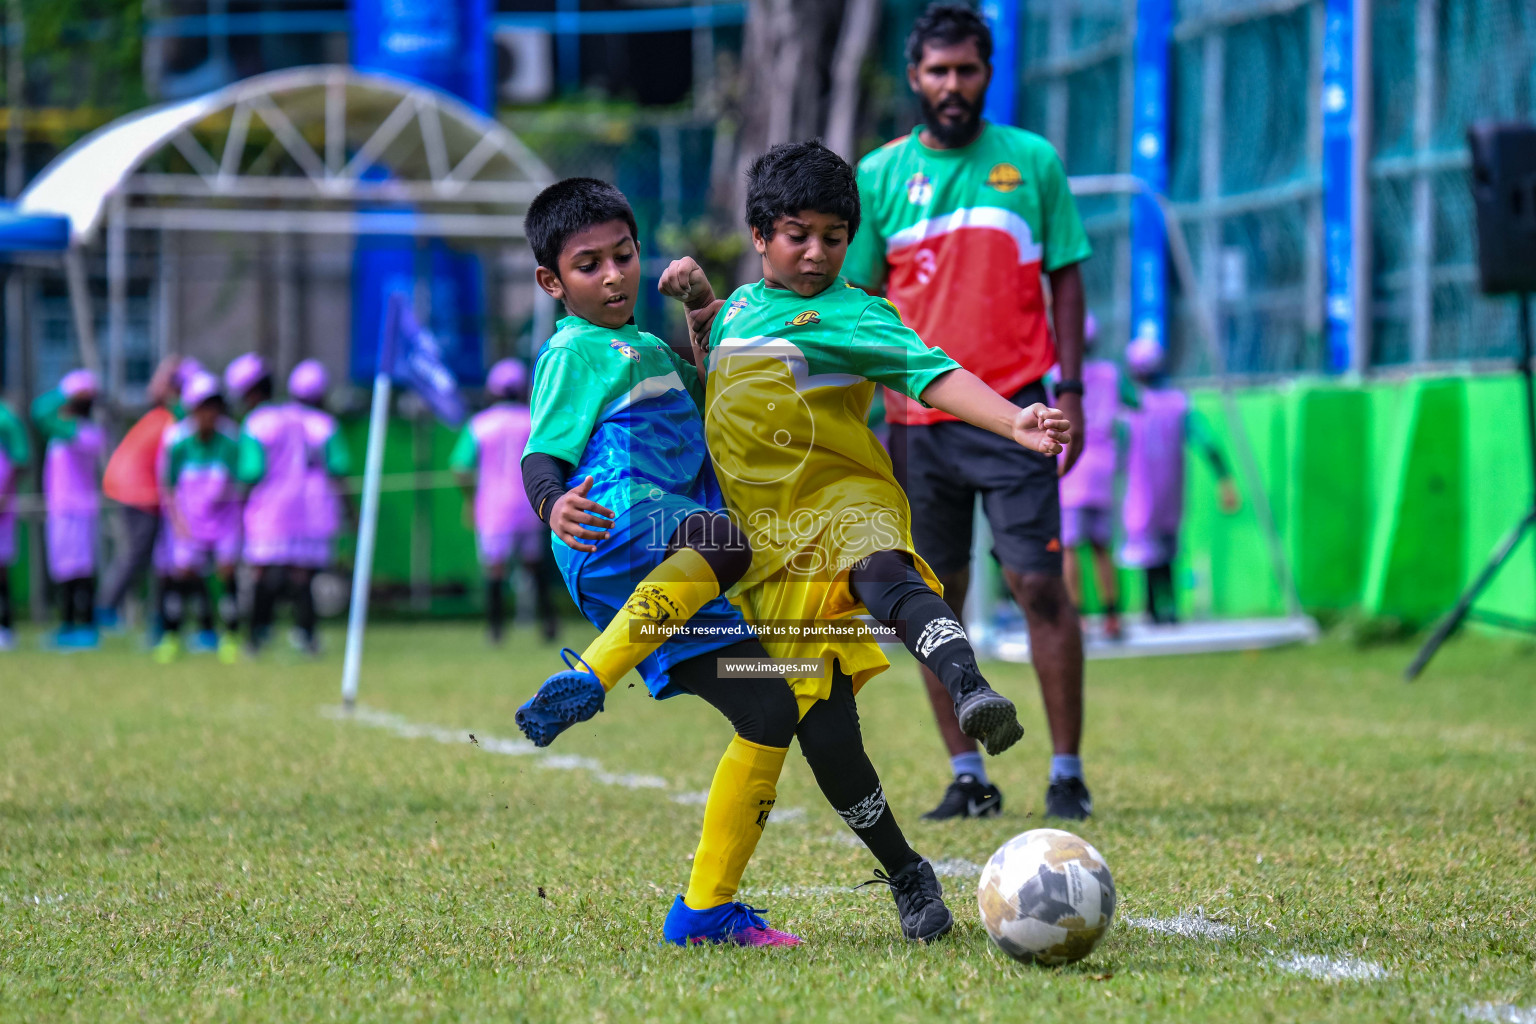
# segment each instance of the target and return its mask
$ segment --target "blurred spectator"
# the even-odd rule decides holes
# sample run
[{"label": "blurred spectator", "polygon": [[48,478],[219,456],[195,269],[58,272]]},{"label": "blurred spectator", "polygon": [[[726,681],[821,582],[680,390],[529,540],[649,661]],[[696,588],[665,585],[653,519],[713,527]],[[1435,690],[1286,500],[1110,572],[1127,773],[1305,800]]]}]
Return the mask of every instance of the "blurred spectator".
[{"label": "blurred spectator", "polygon": [[47,443],[44,459],[43,491],[46,507],[46,551],[49,574],[58,589],[61,606],[61,624],[55,644],[59,649],[94,648],[98,643],[95,615],[97,521],[100,501],[98,474],[105,443],[102,429],[90,419],[99,387],[96,376],[88,370],[77,369],[65,375],[58,388],[36,398],[31,411],[34,424]]},{"label": "blurred spectator", "polygon": [[1106,639],[1117,640],[1121,638],[1120,607],[1117,573],[1111,555],[1114,520],[1114,493],[1118,459],[1117,433],[1126,383],[1115,361],[1094,357],[1097,340],[1097,322],[1090,312],[1085,319],[1084,334],[1086,358],[1082,371],[1084,414],[1086,418],[1085,445],[1078,461],[1060,482],[1064,576],[1072,601],[1081,609],[1084,600],[1080,548],[1086,544],[1091,552]]},{"label": "blurred spectator", "polygon": [[530,506],[524,490],[520,465],[531,429],[531,416],[526,401],[528,381],[524,365],[508,358],[493,365],[487,377],[487,389],[494,400],[491,406],[474,416],[465,427],[450,456],[450,467],[458,477],[472,515],[479,557],[485,579],[488,629],[493,644],[501,641],[505,619],[505,594],[509,561],[514,558],[532,577],[538,614],[546,639],[553,639],[558,628],[543,567],[543,555],[549,544],[548,532]]},{"label": "blurred spectator", "polygon": [[113,452],[101,483],[104,495],[121,506],[122,545],[106,575],[97,620],[108,629],[116,625],[123,598],[149,568],[162,525],[161,497],[155,470],[165,432],[178,420],[173,404],[178,391],[191,376],[203,369],[195,359],[171,356],[160,363],[146,390],[153,407],[133,425]]},{"label": "blurred spectator", "polygon": [[24,425],[4,403],[0,401],[0,652],[14,649],[13,614],[8,573],[16,556],[16,494],[20,471],[30,463],[30,447]]},{"label": "blurred spectator", "polygon": [[1163,350],[1155,340],[1140,336],[1127,347],[1127,367],[1139,387],[1136,404],[1127,416],[1129,440],[1122,514],[1125,536],[1119,557],[1123,566],[1145,570],[1147,613],[1153,622],[1166,625],[1178,621],[1172,575],[1183,511],[1186,442],[1199,448],[1210,463],[1219,481],[1221,507],[1226,514],[1237,511],[1240,501],[1212,430],[1202,415],[1191,408],[1187,394],[1162,381]]},{"label": "blurred spectator", "polygon": [[[352,471],[350,453],[337,419],[323,408],[329,381],[325,366],[312,358],[298,364],[290,374],[288,388],[293,408],[304,423],[308,444],[308,458],[305,481],[305,503],[308,511],[296,542],[293,586],[304,591],[312,608],[312,590],[314,574],[330,567],[334,557],[334,543],[341,526],[344,501],[338,484]],[[311,611],[306,619],[311,623],[307,634],[300,630],[299,645],[308,650],[315,650],[314,615]]]},{"label": "blurred spectator", "polygon": [[[238,606],[235,597],[235,572],[240,553],[240,505],[235,474],[238,451],[238,427],[227,416],[217,377],[200,370],[188,376],[180,397],[187,415],[164,434],[158,477],[165,500],[166,527],[162,541],[165,566],[160,613],[163,630],[155,649],[155,659],[164,665],[180,655],[180,628],[190,605],[199,604],[201,649],[216,649],[222,662],[231,663],[238,658]],[[222,638],[215,632],[213,610],[207,583],[210,567],[222,578],[220,609],[224,630]]]},{"label": "blurred spectator", "polygon": [[304,410],[296,405],[275,403],[272,375],[265,361],[254,353],[245,353],[230,363],[225,374],[225,396],[242,404],[246,412],[240,435],[237,475],[248,488],[243,521],[243,559],[256,573],[248,644],[253,655],[269,640],[278,602],[285,597],[292,603],[295,626],[310,640],[309,649],[314,651],[315,615],[312,592],[308,584],[312,572],[298,564],[307,517],[307,476],[311,458]]}]

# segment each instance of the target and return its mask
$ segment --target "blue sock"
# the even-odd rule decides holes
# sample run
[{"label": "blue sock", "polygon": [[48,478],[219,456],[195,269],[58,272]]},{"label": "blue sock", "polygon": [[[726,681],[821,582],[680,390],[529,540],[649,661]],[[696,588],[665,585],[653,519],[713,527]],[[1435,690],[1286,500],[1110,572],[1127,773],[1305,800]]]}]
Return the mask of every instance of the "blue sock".
[{"label": "blue sock", "polygon": [[953,772],[956,777],[965,774],[973,775],[983,786],[989,782],[982,755],[978,750],[965,753],[952,755],[950,759]]},{"label": "blue sock", "polygon": [[1053,754],[1051,762],[1049,781],[1054,782],[1070,778],[1083,779],[1081,758],[1077,755]]}]

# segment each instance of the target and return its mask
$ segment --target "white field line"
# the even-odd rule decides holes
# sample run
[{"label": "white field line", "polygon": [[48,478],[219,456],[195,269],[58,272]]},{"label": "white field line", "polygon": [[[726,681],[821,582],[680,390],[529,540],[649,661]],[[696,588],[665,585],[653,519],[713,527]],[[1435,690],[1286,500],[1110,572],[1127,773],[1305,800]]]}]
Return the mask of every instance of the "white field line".
[{"label": "white field line", "polygon": [[[36,894],[29,896],[24,896],[14,902],[18,905],[24,907],[43,907],[60,905],[68,897],[68,893],[59,893],[57,894]],[[12,900],[0,893],[0,905],[10,905]]]},{"label": "white field line", "polygon": [[430,724],[415,723],[395,714],[359,707],[349,712],[334,705],[321,708],[321,713],[326,717],[386,730],[406,739],[429,739],[442,744],[459,746],[473,742],[487,752],[507,756],[534,756],[541,767],[559,770],[584,770],[600,783],[632,789],[668,789],[672,786],[667,780],[657,776],[631,773],[610,773],[595,759],[572,755],[544,754],[529,741],[518,739],[508,739],[477,731],[453,729]]},{"label": "white field line", "polygon": [[1536,1024],[1536,1006],[1522,1007],[1506,1003],[1486,1003],[1472,1004],[1461,1009],[1462,1015],[1468,1020],[1501,1024]]},{"label": "white field line", "polygon": [[818,884],[813,885],[760,886],[745,887],[740,890],[740,896],[747,898],[758,898],[762,897],[779,898],[783,897],[796,898],[819,898],[842,895],[863,895],[849,886],[841,886]]},{"label": "white field line", "polygon": [[[807,816],[806,808],[796,807],[776,807],[772,812],[771,821],[778,824],[785,824],[805,820]],[[671,797],[672,802],[687,806],[702,806],[707,803],[709,792],[705,790],[683,792],[675,794]]]},{"label": "white field line", "polygon": [[979,878],[983,869],[981,865],[962,858],[941,858],[930,861],[936,876],[941,878],[962,879]]},{"label": "white field line", "polygon": [[[608,772],[596,759],[575,755],[546,753],[526,740],[504,738],[477,731],[453,729],[436,725],[412,722],[399,715],[359,706],[350,713],[335,706],[325,706],[320,709],[323,716],[385,730],[406,739],[429,739],[445,745],[461,745],[473,742],[486,752],[508,756],[531,756],[539,766],[550,769],[587,771],[599,783],[632,789],[671,789],[671,784],[666,779],[652,775]],[[785,807],[774,810],[772,820],[781,824],[803,820],[808,816],[805,808]],[[675,793],[671,798],[675,803],[701,806],[707,802],[708,790]]]},{"label": "white field line", "polygon": [[1234,937],[1238,930],[1231,925],[1208,919],[1201,915],[1181,913],[1173,917],[1166,918],[1126,916],[1120,919],[1125,926],[1155,933],[1189,938],[1222,939]]},{"label": "white field line", "polygon": [[1275,966],[1285,971],[1324,981],[1368,981],[1381,980],[1390,976],[1388,971],[1379,963],[1348,957],[1331,957],[1314,954],[1296,954],[1274,960]]}]

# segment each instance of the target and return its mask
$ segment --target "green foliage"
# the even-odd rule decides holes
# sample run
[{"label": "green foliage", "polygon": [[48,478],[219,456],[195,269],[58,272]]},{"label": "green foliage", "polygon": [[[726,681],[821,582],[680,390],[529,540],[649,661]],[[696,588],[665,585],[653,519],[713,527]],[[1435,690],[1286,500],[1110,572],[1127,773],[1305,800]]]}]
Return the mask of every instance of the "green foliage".
[{"label": "green foliage", "polygon": [[56,107],[91,107],[115,114],[138,108],[146,102],[142,73],[144,0],[22,0],[29,82],[28,99],[34,105]]},{"label": "green foliage", "polygon": [[[972,879],[945,880],[958,927],[932,949],[903,943],[884,889],[851,890],[875,866],[821,799],[802,759],[791,757],[743,896],[809,942],[797,950],[678,949],[657,943],[662,916],[687,877],[702,809],[687,797],[707,788],[730,728],[693,698],[654,702],[620,684],[603,715],[563,736],[550,754],[502,754],[516,707],[559,659],[529,639],[492,652],[469,627],[378,628],[370,637],[362,684],[363,716],[333,717],[340,657],[305,663],[286,652],[225,668],[204,656],[160,669],[126,639],[99,653],[60,657],[28,649],[0,657],[0,1017],[9,1020],[559,1020],[1456,1021],[1471,1003],[1536,1004],[1536,840],[1531,722],[1536,719],[1530,648],[1472,637],[1451,644],[1417,685],[1399,682],[1408,648],[1325,645],[1265,653],[1091,663],[1085,756],[1099,816],[1075,828],[1109,858],[1121,899],[1119,923],[1086,963],[1061,970],[1027,969],[992,953],[977,920]],[[1002,818],[942,825],[917,820],[945,784],[947,767],[911,660],[897,651],[894,668],[860,693],[862,727],[891,803],[914,845],[928,857],[981,863],[1010,835],[1038,826],[1047,754],[1033,673],[1025,666],[988,665],[991,681],[1020,701],[1030,733],[1020,748],[988,765],[1008,798]],[[1325,982],[1285,972],[1275,962],[1296,953],[1372,961],[1389,973],[1381,980]],[[1235,930],[1220,940],[1156,933],[1129,921],[1199,913]]]}]

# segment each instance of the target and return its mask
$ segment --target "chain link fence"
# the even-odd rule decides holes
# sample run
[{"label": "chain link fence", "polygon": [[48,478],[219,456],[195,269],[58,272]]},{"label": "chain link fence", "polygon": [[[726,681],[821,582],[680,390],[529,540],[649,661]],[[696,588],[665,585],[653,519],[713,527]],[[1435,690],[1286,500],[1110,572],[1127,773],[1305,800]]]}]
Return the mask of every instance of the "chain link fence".
[{"label": "chain link fence", "polygon": [[[1213,306],[1229,369],[1238,375],[1263,376],[1324,371],[1325,362],[1320,90],[1324,6],[1321,0],[1183,0],[1176,6],[1170,60],[1169,192],[1183,223],[1202,289]],[[1481,296],[1476,283],[1474,221],[1467,179],[1466,127],[1480,119],[1529,119],[1536,115],[1536,8],[1524,0],[1406,0],[1373,4],[1371,191],[1373,259],[1372,366],[1475,364],[1513,356],[1516,326],[1511,302]],[[1064,0],[1027,7],[1021,56],[1020,123],[1052,140],[1073,175],[1129,172],[1135,11],[1132,0]],[[1090,304],[1103,325],[1104,351],[1116,354],[1129,337],[1128,202],[1099,196],[1081,203],[1097,255],[1085,268]],[[1204,376],[1212,371],[1194,334],[1189,299],[1170,278],[1171,364],[1181,376]]]},{"label": "chain link fence", "polygon": [[1373,22],[1374,138],[1371,191],[1374,208],[1375,299],[1373,363],[1384,365],[1512,359],[1516,347],[1513,303],[1480,295],[1476,278],[1474,213],[1468,187],[1467,126],[1478,120],[1529,120],[1536,116],[1536,7],[1525,0],[1409,0],[1377,6]]}]

